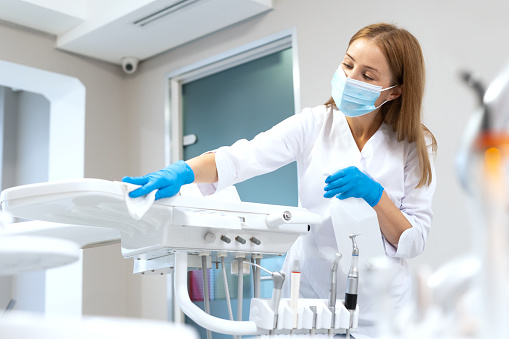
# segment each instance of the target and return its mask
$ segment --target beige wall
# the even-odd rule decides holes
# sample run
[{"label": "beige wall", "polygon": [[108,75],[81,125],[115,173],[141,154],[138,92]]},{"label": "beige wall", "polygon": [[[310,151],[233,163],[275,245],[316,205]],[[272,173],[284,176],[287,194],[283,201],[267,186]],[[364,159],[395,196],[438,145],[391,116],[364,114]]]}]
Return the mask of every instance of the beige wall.
[{"label": "beige wall", "polygon": [[125,132],[127,126],[125,108],[127,104],[125,98],[125,76],[119,66],[113,65],[60,51],[55,49],[55,38],[52,36],[22,29],[8,25],[0,24],[0,59],[11,62],[78,78],[86,88],[85,153],[85,176],[113,180],[118,180],[124,175],[127,162],[127,149],[125,145],[128,138]]},{"label": "beige wall", "polygon": [[163,320],[167,320],[167,309],[166,276],[150,275],[133,275],[133,260],[122,258],[120,244],[96,247],[86,249],[83,261],[83,313],[87,315],[112,316],[122,316]]},{"label": "beige wall", "polygon": [[[70,76],[79,79],[86,88],[85,147],[85,177],[119,180],[126,172],[128,151],[125,145],[128,138],[126,131],[127,123],[125,109],[128,104],[125,98],[125,75],[118,66],[66,53],[55,49],[55,37],[5,24],[0,24],[0,60],[6,61]],[[143,282],[137,282],[132,273],[132,261],[125,261],[121,256],[119,246],[107,246],[99,249],[88,249],[84,251],[83,313],[89,314],[128,316],[142,316],[144,302],[150,302],[150,298],[144,298],[142,286]],[[166,308],[158,315],[150,316],[152,309],[145,312],[150,317],[166,318]],[[10,298],[8,290],[2,289],[2,298],[6,300]],[[153,307],[157,312],[161,308]],[[161,306],[166,307],[164,301]]]}]

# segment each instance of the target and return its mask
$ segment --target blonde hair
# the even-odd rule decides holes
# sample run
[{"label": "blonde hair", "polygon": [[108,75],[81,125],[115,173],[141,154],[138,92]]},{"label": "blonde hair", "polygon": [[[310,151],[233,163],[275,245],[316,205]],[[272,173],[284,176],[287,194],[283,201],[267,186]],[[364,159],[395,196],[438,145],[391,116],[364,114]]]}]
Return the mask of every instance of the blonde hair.
[{"label": "blonde hair", "polygon": [[[432,176],[432,170],[427,147],[431,147],[432,153],[436,154],[437,145],[435,137],[421,122],[421,113],[425,82],[425,69],[424,60],[420,45],[416,38],[405,29],[401,29],[392,24],[380,23],[367,26],[358,31],[350,40],[349,46],[358,39],[367,39],[375,42],[385,56],[390,68],[395,85],[401,86],[402,94],[397,98],[388,102],[380,108],[385,123],[391,126],[396,134],[398,141],[405,141],[416,144],[421,174],[421,178],[416,188],[431,184]],[[334,98],[330,98],[326,105],[335,105]],[[429,146],[426,142],[426,138],[430,141]]]}]

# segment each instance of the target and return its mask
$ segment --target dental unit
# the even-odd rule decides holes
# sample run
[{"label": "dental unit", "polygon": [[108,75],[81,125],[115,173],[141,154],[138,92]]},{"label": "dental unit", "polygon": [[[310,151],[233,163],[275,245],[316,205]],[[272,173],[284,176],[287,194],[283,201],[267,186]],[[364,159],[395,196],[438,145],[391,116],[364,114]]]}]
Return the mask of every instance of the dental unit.
[{"label": "dental unit", "polygon": [[[291,273],[295,291],[292,298],[280,298],[285,275],[280,272],[270,272],[274,285],[271,298],[260,298],[260,285],[261,259],[285,254],[299,237],[306,234],[313,225],[321,224],[322,217],[303,208],[243,202],[209,197],[179,195],[153,202],[138,220],[129,212],[125,183],[96,179],[79,179],[67,181],[53,182],[19,186],[4,190],[0,198],[2,209],[16,217],[53,223],[107,228],[116,230],[120,236],[122,257],[134,259],[133,274],[173,274],[176,301],[184,313],[196,323],[210,332],[217,332],[236,336],[274,334],[333,334],[344,333],[357,327],[358,307],[353,311],[346,309],[344,300],[320,299],[298,299],[298,273]],[[204,311],[191,301],[188,289],[188,270],[207,269],[220,264],[224,278],[227,263],[232,263],[232,271],[238,275],[238,308],[237,321],[233,320],[227,280],[224,279],[229,319],[222,319]],[[251,301],[248,321],[242,321],[242,297],[244,274],[248,272],[251,265],[253,273],[254,297]],[[208,305],[207,285],[204,289],[205,305]]]}]

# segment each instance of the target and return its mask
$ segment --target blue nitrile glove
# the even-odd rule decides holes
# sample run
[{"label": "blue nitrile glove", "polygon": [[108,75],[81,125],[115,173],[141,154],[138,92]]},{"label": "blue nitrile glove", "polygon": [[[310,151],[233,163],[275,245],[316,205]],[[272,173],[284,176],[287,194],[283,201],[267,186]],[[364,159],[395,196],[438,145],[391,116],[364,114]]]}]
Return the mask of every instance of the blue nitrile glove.
[{"label": "blue nitrile glove", "polygon": [[182,185],[189,184],[194,181],[194,173],[187,163],[181,160],[172,164],[161,170],[139,177],[124,177],[121,181],[137,185],[144,185],[128,194],[132,198],[140,197],[149,193],[155,189],[158,189],[155,196],[155,200],[171,197],[178,193]]},{"label": "blue nitrile glove", "polygon": [[352,197],[364,199],[372,208],[380,201],[384,188],[378,183],[362,172],[355,166],[352,166],[339,170],[326,178],[325,183],[327,184],[324,189],[326,192],[323,197],[330,198],[336,196],[338,199],[343,200]]}]

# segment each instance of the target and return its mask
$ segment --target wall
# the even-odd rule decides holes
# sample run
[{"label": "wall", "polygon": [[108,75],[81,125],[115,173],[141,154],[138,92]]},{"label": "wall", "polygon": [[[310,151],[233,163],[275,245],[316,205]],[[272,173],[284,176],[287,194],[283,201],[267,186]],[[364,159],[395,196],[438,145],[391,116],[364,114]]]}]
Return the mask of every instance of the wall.
[{"label": "wall", "polygon": [[126,119],[124,112],[127,105],[125,101],[124,89],[125,75],[118,66],[63,52],[55,49],[55,38],[52,36],[0,23],[0,45],[4,47],[0,49],[0,59],[11,62],[78,78],[86,86],[85,157],[85,176],[111,180],[119,180],[125,173],[128,151],[125,145],[127,138],[125,131]]},{"label": "wall", "polygon": [[[38,32],[0,23],[0,60],[70,76],[78,79],[86,88],[85,149],[85,177],[119,180],[125,174],[128,152],[125,146],[127,136],[125,132],[125,94],[124,87],[125,75],[118,66],[62,52],[55,49],[55,37]],[[132,267],[125,266],[123,258],[112,256],[110,260],[102,260],[88,250],[84,250],[84,255],[87,265],[83,270],[83,276],[98,277],[93,273],[98,270],[117,272],[121,268],[125,283],[121,286],[110,280],[101,280],[95,281],[85,280],[83,284],[83,296],[92,296],[83,302],[83,314],[93,314],[98,311],[98,305],[102,306],[100,314],[145,316],[138,308],[117,307],[124,304],[137,306],[142,295],[137,292],[140,288],[134,284],[131,289]],[[5,302],[12,296],[16,296],[19,288],[10,278],[2,278],[1,308],[6,306]],[[22,281],[32,284],[32,290],[45,289],[44,284],[29,278]],[[109,299],[110,303],[106,304],[100,297],[104,291],[115,290],[115,294]],[[31,306],[33,309],[44,310],[44,298]],[[31,174],[42,175],[46,170],[41,163],[42,168]],[[107,251],[121,253],[118,247],[107,247]],[[44,277],[44,272],[33,273]],[[33,112],[29,106],[24,112]],[[52,274],[59,268],[45,273]],[[93,258],[97,258],[93,264],[89,265]],[[36,123],[31,118],[28,123]],[[18,302],[19,307],[27,308]],[[46,123],[46,134],[49,127]],[[29,148],[34,146],[24,145]],[[20,172],[13,175],[19,176]]]},{"label": "wall", "polygon": [[[49,101],[41,95],[23,91],[13,91],[12,89],[0,86],[4,100],[0,99],[0,104],[3,111],[2,130],[2,155],[1,159],[2,175],[2,189],[24,184],[43,182],[48,180],[49,138]],[[1,299],[12,298],[16,301],[15,309],[39,312],[44,312],[46,276],[44,271],[21,274],[12,279],[10,288],[1,289]]]},{"label": "wall", "polygon": [[89,248],[85,250],[86,255],[83,261],[83,269],[86,273],[83,277],[84,288],[83,297],[83,314],[87,315],[110,316],[122,316],[163,320],[167,320],[166,285],[166,276],[133,274],[133,260],[122,258],[120,244]]},{"label": "wall", "polygon": [[[3,162],[2,189],[19,185],[43,182],[48,181],[49,137],[49,101],[41,95],[23,91],[13,91],[9,88],[1,87],[5,94],[5,105],[3,125],[4,143],[3,151],[4,155]],[[12,106],[8,110],[7,106]]]},{"label": "wall", "polygon": [[120,251],[120,245],[116,245],[102,246],[86,249],[88,255],[83,258],[83,268],[84,272],[89,272],[83,278],[84,285],[88,287],[83,290],[83,313],[89,315],[111,316],[126,315],[126,302],[124,294],[126,293],[126,272],[132,269],[122,257]]},{"label": "wall", "polygon": [[330,80],[343,56],[350,38],[357,30],[368,24],[383,21],[394,23],[406,28],[416,36],[422,45],[427,65],[427,87],[424,104],[425,122],[437,138],[439,149],[436,166],[438,188],[434,199],[434,222],[425,253],[413,260],[414,264],[427,263],[434,267],[443,263],[444,259],[466,252],[472,245],[469,216],[465,211],[465,196],[459,185],[454,166],[454,159],[466,121],[476,106],[475,96],[461,81],[458,73],[462,70],[477,70],[486,82],[490,81],[509,59],[509,46],[505,43],[509,30],[505,16],[509,9],[509,3],[498,1],[453,0],[411,1],[400,0],[382,1],[353,1],[347,3],[335,0],[308,1],[304,0],[276,0],[276,10],[162,54],[140,64],[138,73],[127,81],[130,101],[127,130],[130,136],[128,143],[130,154],[128,165],[130,175],[140,175],[164,167],[164,113],[166,93],[165,74],[185,66],[290,28],[296,28],[300,71],[301,107],[320,105],[330,97]]},{"label": "wall", "polygon": [[3,189],[9,187],[14,186],[16,182],[16,177],[17,147],[4,141],[9,140],[17,140],[17,135],[18,115],[12,113],[18,111],[18,102],[17,97],[13,91],[9,88],[1,87],[2,96],[0,104],[2,111],[2,160],[2,166],[1,188]]},{"label": "wall", "polygon": [[[18,93],[19,99],[19,104],[18,109],[20,114],[19,119],[20,123],[18,141],[19,147],[18,151],[19,153],[18,166],[21,170],[18,179],[18,184],[45,182],[48,177],[48,168],[49,146],[44,149],[38,149],[38,146],[43,145],[49,141],[49,103],[47,99],[40,95],[23,91]],[[33,172],[33,168],[38,168],[37,172]],[[22,136],[30,136],[29,140]]]}]

